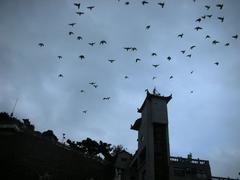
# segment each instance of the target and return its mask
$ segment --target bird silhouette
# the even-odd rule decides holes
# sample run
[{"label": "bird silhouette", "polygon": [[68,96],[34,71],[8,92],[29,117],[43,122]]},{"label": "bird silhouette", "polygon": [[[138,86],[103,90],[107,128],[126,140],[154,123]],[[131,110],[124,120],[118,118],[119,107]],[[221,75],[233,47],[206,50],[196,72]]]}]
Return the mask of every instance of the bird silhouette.
[{"label": "bird silhouette", "polygon": [[164,2],[161,2],[157,4],[159,5],[163,8],[165,4]]},{"label": "bird silhouette", "polygon": [[204,28],[198,26],[194,28],[194,29],[198,31],[198,30],[202,30]]},{"label": "bird silhouette", "polygon": [[71,23],[67,25],[74,27],[73,26],[77,24],[75,23]]},{"label": "bird silhouette", "polygon": [[138,58],[134,61],[137,62],[142,60]]},{"label": "bird silhouette", "polygon": [[160,65],[158,64],[153,64],[152,66],[156,68]]},{"label": "bird silhouette", "polygon": [[190,47],[190,50],[193,50],[193,48],[197,47],[194,45]]},{"label": "bird silhouette", "polygon": [[150,2],[145,1],[142,1],[142,5],[148,4]]},{"label": "bird silhouette", "polygon": [[169,57],[168,55],[167,60],[170,61],[171,59],[170,55]]},{"label": "bird silhouette", "polygon": [[126,75],[123,77],[126,79],[130,78]]},{"label": "bird silhouette", "polygon": [[130,4],[127,0],[127,2],[125,2],[125,5],[129,5]]},{"label": "bird silhouette", "polygon": [[81,93],[85,93],[85,91],[84,90],[80,90]]},{"label": "bird silhouette", "polygon": [[90,46],[92,46],[96,43],[94,42],[88,43]]},{"label": "bird silhouette", "polygon": [[169,79],[172,79],[174,77],[172,76],[171,75]]},{"label": "bird silhouette", "polygon": [[152,79],[153,80],[154,80],[158,77],[153,76]]},{"label": "bird silhouette", "polygon": [[111,59],[107,60],[111,63],[112,63],[116,60]]},{"label": "bird silhouette", "polygon": [[84,55],[80,55],[79,57],[81,60],[86,58],[85,57]]},{"label": "bird silhouette", "polygon": [[102,45],[106,44],[108,43],[104,40],[102,40],[102,42],[101,40],[99,44]]},{"label": "bird silhouette", "polygon": [[190,91],[190,93],[193,93],[193,91]]},{"label": "bird silhouette", "polygon": [[81,111],[86,114],[87,112],[87,110],[83,110],[85,111]]},{"label": "bird silhouette", "polygon": [[220,42],[216,40],[214,40],[213,39],[212,44],[216,45],[216,44]]},{"label": "bird silhouette", "polygon": [[222,23],[224,21],[224,17],[216,17],[220,20],[221,20]]},{"label": "bird silhouette", "polygon": [[62,56],[58,56],[59,59],[62,59]]},{"label": "bird silhouette", "polygon": [[205,16],[209,17],[207,18],[211,18],[213,16],[210,14]]},{"label": "bird silhouette", "polygon": [[44,47],[44,43],[39,43],[37,44],[41,47]]},{"label": "bird silhouette", "polygon": [[131,47],[125,47],[123,48],[127,51],[131,49]]},{"label": "bird silhouette", "polygon": [[215,6],[220,8],[218,9],[222,9],[223,8],[223,4],[218,4]]},{"label": "bird silhouette", "polygon": [[88,83],[91,85],[95,85],[97,83],[93,82]]},{"label": "bird silhouette", "polygon": [[238,34],[237,34],[233,36],[232,37],[232,38],[237,39],[238,38]]},{"label": "bird silhouette", "polygon": [[79,9],[80,9],[80,3],[74,3],[75,6]]},{"label": "bird silhouette", "polygon": [[205,19],[206,17],[206,15],[201,16],[202,19]]},{"label": "bird silhouette", "polygon": [[109,100],[111,98],[109,97],[104,97],[103,100]]},{"label": "bird silhouette", "polygon": [[94,83],[93,87],[96,88],[99,86],[95,84]]},{"label": "bird silhouette", "polygon": [[157,56],[157,54],[155,53],[150,54],[153,56]]},{"label": "bird silhouette", "polygon": [[208,10],[210,9],[210,6],[208,5],[203,6]]},{"label": "bird silhouette", "polygon": [[219,62],[215,62],[214,64],[218,66],[219,64]]},{"label": "bird silhouette", "polygon": [[187,50],[181,50],[181,52],[183,55],[186,51]]},{"label": "bird silhouette", "polygon": [[195,21],[195,22],[199,22],[200,23],[201,22],[201,18],[197,18]]},{"label": "bird silhouette", "polygon": [[210,38],[209,34],[208,36],[207,34],[205,38],[206,39]]},{"label": "bird silhouette", "polygon": [[147,25],[146,28],[146,30],[150,29],[150,25]]},{"label": "bird silhouette", "polygon": [[87,9],[91,10],[96,7],[94,6],[88,6]]},{"label": "bird silhouette", "polygon": [[71,35],[75,34],[71,31],[67,34]]},{"label": "bird silhouette", "polygon": [[226,43],[225,46],[229,46],[230,44],[231,43]]},{"label": "bird silhouette", "polygon": [[57,76],[62,78],[65,77],[61,74],[60,74]]},{"label": "bird silhouette", "polygon": [[192,74],[193,74],[194,71],[189,72]]},{"label": "bird silhouette", "polygon": [[131,47],[132,52],[133,51],[137,51],[137,48],[135,47]]},{"label": "bird silhouette", "polygon": [[78,35],[77,40],[82,40],[83,39],[80,35],[79,37]]},{"label": "bird silhouette", "polygon": [[189,54],[185,57],[187,57],[191,58],[191,54]]},{"label": "bird silhouette", "polygon": [[183,34],[178,34],[178,37],[182,38],[184,34],[182,33]]},{"label": "bird silhouette", "polygon": [[82,12],[79,11],[75,13],[78,14],[80,16],[84,14],[84,12]]}]

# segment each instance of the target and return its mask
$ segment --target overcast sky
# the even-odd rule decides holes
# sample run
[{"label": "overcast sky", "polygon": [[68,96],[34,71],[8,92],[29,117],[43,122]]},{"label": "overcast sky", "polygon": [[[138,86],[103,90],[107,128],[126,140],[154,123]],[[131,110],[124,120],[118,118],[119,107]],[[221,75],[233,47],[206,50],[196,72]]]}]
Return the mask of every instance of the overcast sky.
[{"label": "overcast sky", "polygon": [[[62,132],[71,140],[80,140],[90,137],[96,140],[102,140],[114,145],[121,144],[134,154],[137,147],[137,132],[130,130],[130,126],[140,115],[137,110],[145,99],[145,88],[152,90],[155,86],[162,95],[169,96],[171,93],[173,97],[168,106],[171,156],[186,156],[190,151],[194,158],[210,160],[212,174],[216,176],[228,176],[236,178],[240,169],[240,120],[239,116],[240,98],[240,61],[239,57],[240,49],[240,40],[232,38],[236,34],[240,35],[240,0],[195,0],[166,0],[164,8],[158,5],[159,1],[155,0],[149,0],[149,4],[143,6],[140,0],[129,0],[129,5],[125,5],[126,0],[81,0],[80,10],[73,4],[79,1],[65,0],[0,0],[0,111],[11,112],[17,98],[19,98],[14,114],[19,118],[29,118],[38,131],[52,129],[61,141]],[[136,47],[137,51],[126,51],[123,47]],[[215,5],[220,3],[224,4],[222,11]],[[99,86],[95,88],[88,83],[93,81]],[[77,11],[85,12],[82,16],[76,15]],[[100,40],[105,40],[108,44],[100,45]],[[194,30],[197,25],[203,28],[198,31]],[[220,42],[215,45],[211,44],[214,39]],[[95,46],[89,46],[89,42],[96,42]],[[224,17],[224,22],[219,21],[218,17]],[[203,19],[204,14],[213,16]],[[84,55],[85,59],[81,60],[78,55]],[[205,5],[210,5],[210,10],[205,9]],[[87,9],[88,6],[96,6],[91,10]],[[68,23],[77,23],[72,28]],[[201,22],[195,22],[196,18],[201,18]],[[44,43],[44,47],[39,47],[38,43]],[[108,100],[101,100],[105,97],[112,97]],[[184,34],[182,38],[177,37],[180,33]],[[81,36],[83,40],[77,40],[77,36]],[[152,64],[160,64],[156,69]],[[117,60],[110,64],[109,59]],[[181,50],[186,50],[185,54],[181,54]],[[190,46],[196,46],[191,51]],[[142,59],[136,63],[136,58]],[[154,52],[158,56],[151,56]],[[71,30],[74,34],[68,35]],[[191,58],[186,56],[191,53]],[[166,60],[169,55],[171,60]],[[214,62],[219,62],[218,67]],[[57,76],[63,74],[63,78]],[[211,37],[206,39],[207,34]],[[81,111],[87,110],[86,114]],[[230,43],[229,47],[224,45]],[[62,59],[57,58],[62,55]],[[146,29],[149,24],[150,28]]]}]

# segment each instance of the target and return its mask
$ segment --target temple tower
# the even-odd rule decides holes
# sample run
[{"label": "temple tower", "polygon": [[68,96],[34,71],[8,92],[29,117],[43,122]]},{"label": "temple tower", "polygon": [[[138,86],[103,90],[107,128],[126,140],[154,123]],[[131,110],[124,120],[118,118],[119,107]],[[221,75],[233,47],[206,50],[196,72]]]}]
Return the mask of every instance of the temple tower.
[{"label": "temple tower", "polygon": [[169,180],[169,160],[170,154],[169,143],[168,122],[167,103],[171,100],[172,96],[167,96],[169,97],[162,96],[154,90],[152,94],[147,91],[147,95],[140,109],[138,109],[138,112],[141,113],[141,118],[137,119],[131,127],[131,129],[138,131],[138,149],[132,162],[131,166],[136,168],[136,174],[135,178],[139,180]]}]

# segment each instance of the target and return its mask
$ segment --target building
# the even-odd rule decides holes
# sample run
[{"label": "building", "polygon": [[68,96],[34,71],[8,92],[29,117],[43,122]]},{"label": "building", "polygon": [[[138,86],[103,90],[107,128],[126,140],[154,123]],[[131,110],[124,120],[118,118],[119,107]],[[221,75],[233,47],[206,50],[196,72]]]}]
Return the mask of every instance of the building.
[{"label": "building", "polygon": [[[172,95],[168,96],[162,96],[154,89],[152,94],[148,91],[145,99],[142,105],[138,111],[142,116],[136,120],[132,126],[131,124],[131,129],[138,132],[138,148],[134,156],[127,156],[130,158],[128,160],[124,160],[129,162],[128,166],[124,166],[120,167],[120,162],[116,163],[115,165],[120,173],[118,173],[118,178],[114,178],[117,180],[187,180],[209,180],[214,179],[218,180],[225,179],[229,179],[231,178],[214,177],[212,176],[210,166],[208,160],[193,159],[190,153],[187,158],[179,157],[174,157],[170,155],[169,137],[168,128],[168,118],[167,105],[172,98]],[[122,157],[126,158],[126,154],[124,152]]]}]

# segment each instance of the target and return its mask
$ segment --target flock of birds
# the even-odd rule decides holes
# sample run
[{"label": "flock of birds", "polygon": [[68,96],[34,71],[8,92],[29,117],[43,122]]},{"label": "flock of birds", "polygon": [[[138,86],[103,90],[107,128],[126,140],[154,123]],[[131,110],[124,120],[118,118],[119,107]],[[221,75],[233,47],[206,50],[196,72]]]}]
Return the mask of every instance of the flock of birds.
[{"label": "flock of birds", "polygon": [[[211,14],[206,14],[199,17],[197,17],[195,21],[198,25],[193,28],[193,30],[198,31],[196,32],[203,30],[204,28],[200,26],[201,22],[205,20],[205,19],[209,19],[213,17],[213,15]],[[179,52],[189,58],[193,57],[191,51],[198,47],[197,46],[197,45],[192,45],[187,49],[183,49]],[[73,2],[73,6],[77,9],[75,13],[79,16],[81,16],[85,14],[85,13],[81,8],[82,4],[78,2],[74,3]],[[90,46],[96,46],[97,44],[101,46],[107,45],[109,43],[105,40],[102,40],[98,42],[92,41],[94,42],[88,42],[89,47]],[[211,40],[211,44],[216,45],[220,43],[217,39],[212,39],[210,35],[206,33],[205,38],[207,40]],[[138,51],[137,47],[134,47],[130,46],[128,47],[121,47],[127,52],[131,52]],[[166,2],[160,2],[156,4],[163,9],[166,5]],[[89,85],[95,88],[98,88],[98,84],[95,82],[89,82]],[[224,4],[217,4],[215,5],[220,11],[224,8]],[[224,16],[219,16],[215,18],[218,20],[222,23],[224,23]],[[184,38],[184,33],[180,33],[176,35],[176,38],[180,38],[180,39]],[[142,6],[146,6],[151,3],[147,1],[141,1]],[[214,8],[209,5],[205,5],[206,11],[207,13],[212,8]],[[85,60],[85,55],[82,54],[77,57],[81,60]],[[91,11],[94,10],[95,6],[87,6],[86,8]],[[117,59],[108,59],[107,61],[110,63],[115,63]],[[74,28],[77,23],[76,22],[67,24],[73,28]],[[138,63],[142,61],[142,59],[140,58],[136,58],[134,63]],[[69,31],[68,34],[69,36],[73,36],[75,35],[74,31]],[[83,40],[83,36],[76,36],[76,39],[80,41]],[[234,34],[231,38],[237,40],[238,38],[238,34]],[[111,99],[111,97],[102,97],[102,100],[106,101]],[[151,27],[151,25],[148,25],[144,27],[147,32]],[[46,45],[42,42],[38,43],[39,47],[43,47]],[[153,68],[158,68],[160,64],[152,64]],[[57,75],[60,78],[64,78],[63,72]],[[158,56],[157,52],[153,52],[152,51],[151,56]],[[165,58],[169,61],[173,60],[171,56],[168,56]],[[57,57],[59,60],[63,59],[63,55],[58,55]],[[229,46],[231,42],[226,42],[225,41],[224,46]],[[124,4],[126,5],[130,5],[130,1],[125,1]],[[80,93],[86,93],[84,89],[80,89]],[[213,63],[216,64],[214,65],[219,66],[220,63],[218,61]],[[130,77],[126,74],[123,78],[127,79]],[[89,110],[83,110],[82,112],[86,114]],[[170,80],[174,78],[172,74],[169,78]],[[153,75],[152,80],[154,80],[158,77],[154,76]],[[193,69],[190,73],[190,75],[194,73]],[[120,4],[123,1],[117,0]],[[190,93],[193,93],[193,90],[191,90]],[[197,0],[193,0],[194,3]],[[186,53],[189,52],[190,50],[190,53]]]}]

